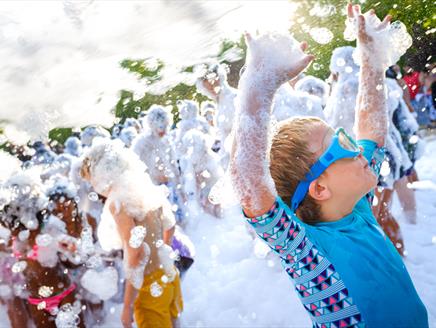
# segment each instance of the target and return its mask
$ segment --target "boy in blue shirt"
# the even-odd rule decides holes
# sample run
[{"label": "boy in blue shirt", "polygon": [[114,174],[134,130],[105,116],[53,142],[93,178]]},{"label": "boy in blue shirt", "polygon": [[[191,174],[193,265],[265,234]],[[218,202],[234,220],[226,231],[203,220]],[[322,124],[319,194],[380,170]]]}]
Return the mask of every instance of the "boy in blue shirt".
[{"label": "boy in blue shirt", "polygon": [[[248,221],[259,235],[282,259],[282,263],[315,327],[428,327],[427,312],[398,253],[373,216],[370,205],[370,195],[376,183],[384,153],[383,147],[387,126],[384,86],[384,67],[370,57],[378,46],[364,28],[369,19],[360,13],[360,7],[349,4],[348,17],[357,19],[358,25],[357,43],[361,50],[361,70],[356,113],[356,142],[342,129],[334,130],[318,118],[295,118],[280,124],[270,146],[268,135],[272,100],[275,92],[281,84],[297,76],[314,58],[310,55],[297,56],[295,51],[287,51],[286,46],[292,47],[285,37],[265,35],[254,40],[250,35],[246,36],[248,45],[247,66],[239,85],[240,103],[235,124],[235,135],[230,168],[233,183]],[[391,17],[387,16],[375,29],[382,30],[388,26]],[[306,45],[301,43],[301,49],[305,51]]]}]

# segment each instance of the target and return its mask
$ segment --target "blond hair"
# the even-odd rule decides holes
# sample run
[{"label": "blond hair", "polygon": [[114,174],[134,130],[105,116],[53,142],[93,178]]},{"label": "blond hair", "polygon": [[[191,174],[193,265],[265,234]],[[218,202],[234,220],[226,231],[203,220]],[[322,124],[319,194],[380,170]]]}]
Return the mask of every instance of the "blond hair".
[{"label": "blond hair", "polygon": [[[289,205],[293,195],[299,182],[304,179],[305,175],[316,160],[316,155],[309,150],[307,141],[307,137],[310,132],[312,127],[317,124],[325,124],[325,122],[316,117],[299,117],[284,121],[278,128],[278,133],[273,137],[270,154],[270,172],[275,184],[277,192],[284,202]],[[321,213],[320,206],[308,193],[298,208],[297,214],[305,223],[312,224],[320,221],[321,217]]]}]

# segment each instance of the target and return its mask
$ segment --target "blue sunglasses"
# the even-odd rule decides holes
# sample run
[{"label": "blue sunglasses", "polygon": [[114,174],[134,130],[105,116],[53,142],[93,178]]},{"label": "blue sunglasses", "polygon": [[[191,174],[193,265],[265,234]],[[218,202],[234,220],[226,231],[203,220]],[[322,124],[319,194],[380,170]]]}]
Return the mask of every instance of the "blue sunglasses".
[{"label": "blue sunglasses", "polygon": [[330,145],[328,148],[312,166],[309,171],[305,176],[305,179],[299,182],[292,198],[291,203],[291,208],[294,212],[304,199],[308,191],[310,183],[315,180],[332,164],[336,161],[345,158],[353,158],[358,156],[361,152],[361,151],[356,141],[350,136],[346,132],[343,128],[338,128],[335,132]]}]

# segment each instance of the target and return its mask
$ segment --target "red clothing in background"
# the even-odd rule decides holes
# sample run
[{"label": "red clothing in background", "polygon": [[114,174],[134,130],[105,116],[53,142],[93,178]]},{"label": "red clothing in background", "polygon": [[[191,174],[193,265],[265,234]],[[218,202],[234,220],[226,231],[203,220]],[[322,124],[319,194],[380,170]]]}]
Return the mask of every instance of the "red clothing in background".
[{"label": "red clothing in background", "polygon": [[416,72],[413,72],[404,76],[403,79],[407,85],[409,90],[410,95],[410,99],[413,100],[417,94],[418,92],[419,94],[420,86],[419,77],[420,73],[415,71]]}]

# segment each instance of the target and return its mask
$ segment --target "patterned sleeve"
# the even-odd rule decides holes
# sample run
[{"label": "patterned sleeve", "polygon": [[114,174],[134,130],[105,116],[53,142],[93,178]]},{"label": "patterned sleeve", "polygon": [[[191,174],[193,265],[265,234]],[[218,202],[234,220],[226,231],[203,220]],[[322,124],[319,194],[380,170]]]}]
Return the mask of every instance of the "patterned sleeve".
[{"label": "patterned sleeve", "polygon": [[301,221],[293,215],[288,213],[285,209],[286,206],[278,196],[275,203],[272,207],[266,214],[254,218],[246,217],[247,221],[254,229],[257,235],[268,244],[268,246],[284,260],[290,260],[305,247],[305,228]]},{"label": "patterned sleeve", "polygon": [[357,140],[358,145],[363,148],[363,156],[367,159],[370,166],[378,178],[379,178],[381,166],[385,156],[385,148],[379,145],[375,142],[371,140],[363,139],[365,140]]},{"label": "patterned sleeve", "polygon": [[312,320],[314,328],[351,327],[364,327],[365,325],[360,312],[354,302],[339,273],[320,247],[316,242],[320,238],[315,236],[313,230],[294,215],[280,197],[277,197],[275,204],[265,215],[246,219],[255,230],[258,236],[268,244],[271,249],[281,257],[281,263],[285,271],[292,282],[299,298]]}]

